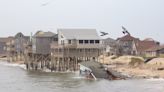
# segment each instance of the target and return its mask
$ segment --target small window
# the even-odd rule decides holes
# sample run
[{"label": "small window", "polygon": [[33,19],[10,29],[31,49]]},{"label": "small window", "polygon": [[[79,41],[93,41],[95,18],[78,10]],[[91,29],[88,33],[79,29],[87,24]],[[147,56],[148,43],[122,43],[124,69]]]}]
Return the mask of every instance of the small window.
[{"label": "small window", "polygon": [[94,44],[94,40],[90,40],[90,43],[93,44]]},{"label": "small window", "polygon": [[90,42],[87,40],[84,41],[86,45],[88,43]]},{"label": "small window", "polygon": [[79,40],[79,44],[83,44],[83,40]]},{"label": "small window", "polygon": [[71,40],[68,40],[68,44],[71,44]]},{"label": "small window", "polygon": [[57,41],[58,39],[57,38],[53,38],[53,41]]},{"label": "small window", "polygon": [[95,43],[99,44],[101,42],[99,40],[95,40]]}]

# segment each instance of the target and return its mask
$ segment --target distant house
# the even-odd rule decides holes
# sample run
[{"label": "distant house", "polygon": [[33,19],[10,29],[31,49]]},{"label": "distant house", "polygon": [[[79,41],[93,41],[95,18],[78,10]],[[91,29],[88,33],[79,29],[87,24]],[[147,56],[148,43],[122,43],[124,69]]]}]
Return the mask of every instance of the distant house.
[{"label": "distant house", "polygon": [[15,51],[14,41],[14,37],[13,36],[9,36],[11,37],[7,37],[11,40],[7,41],[6,45],[7,57],[7,61],[13,61],[13,60],[12,56],[13,58]]},{"label": "distant house", "polygon": [[7,49],[8,55],[7,53],[8,57],[8,61],[12,61],[10,62],[15,61],[22,61],[24,59],[25,49],[26,45],[30,38],[29,36],[25,36],[20,32],[18,33],[13,37],[10,37],[11,40],[6,43],[7,45]]},{"label": "distant house", "polygon": [[135,44],[139,42],[140,41],[139,38],[136,38],[132,36],[129,34],[126,35],[122,37],[117,39],[117,41],[119,44],[121,49],[120,53],[126,55],[136,55],[137,53],[137,51],[135,47]]},{"label": "distant house", "polygon": [[8,42],[12,39],[9,37],[4,38],[6,37],[2,38],[0,38],[0,57],[4,57],[7,56],[7,42]]},{"label": "distant house", "polygon": [[30,37],[29,36],[25,36],[20,32],[16,34],[15,37],[14,41],[15,51],[17,54],[24,54],[25,48],[25,46],[30,39]]},{"label": "distant house", "polygon": [[105,47],[105,52],[108,56],[111,55],[117,55],[118,54],[119,46],[119,45],[116,40],[115,40],[111,38],[105,38],[107,39],[103,39],[103,44]]},{"label": "distant house", "polygon": [[150,48],[145,51],[145,55],[148,57],[164,57],[164,45],[160,46],[158,46]]},{"label": "distant house", "polygon": [[123,37],[117,39],[118,43],[119,42],[121,50],[121,53],[124,55],[136,55],[145,56],[145,51],[150,48],[154,47],[159,46],[160,43],[156,41],[153,41],[155,40],[148,38],[150,39],[141,40],[138,38],[136,38],[128,34],[129,35],[126,35]]},{"label": "distant house", "polygon": [[50,54],[50,44],[53,40],[57,40],[55,38],[56,34],[52,32],[47,32],[40,31],[36,32],[37,33],[33,36],[32,41],[32,49],[33,53],[40,54]]},{"label": "distant house", "polygon": [[136,43],[135,44],[137,55],[140,55],[145,56],[145,51],[151,48],[158,47],[159,45],[160,44],[152,39],[150,40],[145,39],[147,40],[140,41]]}]

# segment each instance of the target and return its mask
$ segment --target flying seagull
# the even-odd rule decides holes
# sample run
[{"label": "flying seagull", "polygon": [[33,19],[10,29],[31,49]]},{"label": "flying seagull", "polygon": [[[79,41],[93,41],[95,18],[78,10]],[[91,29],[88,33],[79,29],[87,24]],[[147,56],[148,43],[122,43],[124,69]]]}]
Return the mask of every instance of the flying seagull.
[{"label": "flying seagull", "polygon": [[127,29],[123,26],[122,25],[123,32],[122,30],[123,34],[126,34],[126,32],[129,36],[130,34]]},{"label": "flying seagull", "polygon": [[104,36],[109,34],[105,32],[104,32],[99,32],[102,34],[99,36]]},{"label": "flying seagull", "polygon": [[48,2],[43,4],[40,6],[45,6],[49,4]]},{"label": "flying seagull", "polygon": [[55,0],[51,0],[45,3],[41,4],[41,6],[47,6],[48,5],[53,1]]}]

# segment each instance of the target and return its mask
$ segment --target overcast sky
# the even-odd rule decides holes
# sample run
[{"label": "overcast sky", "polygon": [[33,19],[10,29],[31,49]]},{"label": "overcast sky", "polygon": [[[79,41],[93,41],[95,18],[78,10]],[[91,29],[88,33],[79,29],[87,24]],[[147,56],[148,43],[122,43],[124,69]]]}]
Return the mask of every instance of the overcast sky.
[{"label": "overcast sky", "polygon": [[93,28],[98,30],[96,31],[104,31],[109,33],[109,37],[115,38],[123,36],[121,26],[125,26],[133,36],[138,37],[142,39],[149,37],[164,43],[164,0],[0,0],[0,36],[4,37],[5,36],[14,35],[18,32],[21,32],[27,35],[30,35],[30,31],[34,33],[38,30],[49,31],[56,32],[57,28]]}]

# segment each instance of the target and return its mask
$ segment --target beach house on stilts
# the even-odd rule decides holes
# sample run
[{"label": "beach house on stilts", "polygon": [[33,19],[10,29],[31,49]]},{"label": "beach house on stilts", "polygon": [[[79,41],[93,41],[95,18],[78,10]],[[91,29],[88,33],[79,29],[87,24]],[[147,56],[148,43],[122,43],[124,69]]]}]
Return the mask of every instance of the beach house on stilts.
[{"label": "beach house on stilts", "polygon": [[51,43],[51,53],[52,69],[55,71],[75,71],[79,70],[79,68],[78,63],[82,61],[93,61],[97,62],[98,60],[98,56],[100,55],[101,51],[101,46],[102,42],[95,29],[58,29],[57,31],[58,37],[58,41]]}]

